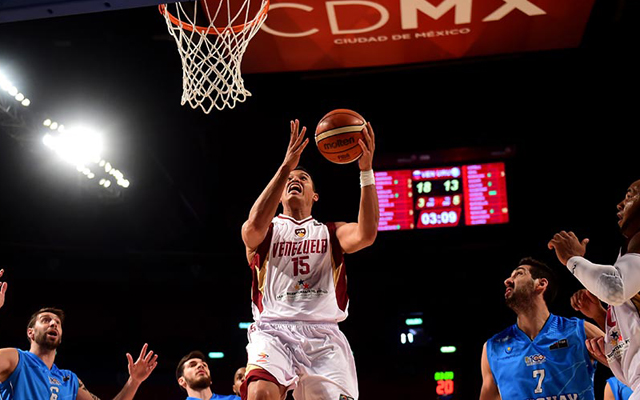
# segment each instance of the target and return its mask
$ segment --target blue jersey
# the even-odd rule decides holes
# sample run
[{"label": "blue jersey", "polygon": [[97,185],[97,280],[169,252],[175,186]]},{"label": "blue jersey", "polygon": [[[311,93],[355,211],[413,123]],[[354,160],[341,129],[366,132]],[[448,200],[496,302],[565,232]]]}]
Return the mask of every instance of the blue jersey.
[{"label": "blue jersey", "polygon": [[612,377],[607,380],[607,384],[608,383],[613,393],[615,400],[628,400],[633,392],[629,387],[625,385],[616,378]]},{"label": "blue jersey", "polygon": [[[242,399],[238,396],[234,395],[220,395],[213,393],[211,398],[208,400],[240,400]],[[199,400],[201,399],[190,397],[188,397],[187,400]]]},{"label": "blue jersey", "polygon": [[35,354],[18,349],[19,362],[9,378],[0,384],[0,399],[5,400],[29,400],[33,399],[44,400],[76,400],[78,391],[78,379],[76,375],[70,371],[66,370],[59,370],[54,364],[51,369]]},{"label": "blue jersey", "polygon": [[521,330],[515,324],[496,335],[487,341],[487,356],[495,382],[503,399],[516,400],[594,400],[593,382],[595,367],[585,346],[586,337],[583,320],[575,318],[564,318],[551,314],[542,329],[533,341]]}]

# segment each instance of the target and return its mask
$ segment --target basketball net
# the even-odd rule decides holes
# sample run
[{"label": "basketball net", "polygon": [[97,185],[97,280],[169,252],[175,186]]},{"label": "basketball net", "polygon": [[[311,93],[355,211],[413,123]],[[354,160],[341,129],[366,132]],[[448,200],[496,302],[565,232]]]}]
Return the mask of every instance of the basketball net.
[{"label": "basketball net", "polygon": [[[175,40],[182,60],[183,78],[183,92],[180,105],[187,103],[195,110],[199,106],[207,115],[214,107],[221,111],[225,107],[234,108],[237,102],[243,102],[252,94],[245,89],[241,71],[241,62],[249,42],[261,27],[267,16],[270,0],[240,0],[238,11],[231,11],[230,0],[198,0],[199,5],[193,2],[162,4],[158,7],[165,18],[170,33]],[[258,2],[261,7],[256,11]]]}]

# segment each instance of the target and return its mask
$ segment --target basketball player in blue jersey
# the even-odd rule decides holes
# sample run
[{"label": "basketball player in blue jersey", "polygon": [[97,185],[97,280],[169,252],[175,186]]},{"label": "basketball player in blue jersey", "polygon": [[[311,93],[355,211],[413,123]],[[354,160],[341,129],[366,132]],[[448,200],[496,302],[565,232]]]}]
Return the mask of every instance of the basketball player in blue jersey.
[{"label": "basketball player in blue jersey", "polygon": [[594,380],[595,364],[586,346],[586,340],[605,335],[597,326],[578,318],[563,318],[550,313],[548,307],[556,295],[556,284],[552,270],[543,263],[531,258],[524,258],[504,283],[506,287],[505,296],[506,304],[517,314],[517,323],[488,339],[483,348],[481,367],[483,382],[479,400],[544,400],[548,399],[561,400],[594,400]]},{"label": "basketball player in blue jersey", "polygon": [[[357,377],[354,360],[348,341],[338,327],[338,323],[347,317],[348,299],[346,292],[346,276],[343,254],[355,252],[373,244],[377,235],[379,211],[372,166],[375,140],[371,125],[367,124],[363,131],[364,140],[358,141],[364,153],[359,160],[361,195],[357,222],[351,223],[338,222],[325,224],[315,220],[311,215],[313,205],[319,198],[310,174],[298,166],[301,154],[309,142],[304,136],[307,128],[299,129],[299,120],[290,123],[290,140],[284,160],[274,176],[254,204],[242,229],[242,235],[253,276],[252,307],[255,322],[249,327],[247,349],[248,361],[246,377],[241,389],[242,399],[265,399],[278,400],[285,397],[287,391],[292,390],[294,399],[358,399]],[[281,202],[282,213],[274,217]]]},{"label": "basketball player in blue jersey", "polygon": [[617,206],[618,224],[624,240],[624,244],[614,265],[602,265],[591,262],[584,257],[589,239],[579,240],[573,232],[560,231],[548,243],[548,248],[554,250],[559,261],[567,267],[589,292],[608,305],[604,323],[606,334],[604,340],[596,342],[591,346],[600,349],[605,356],[610,369],[621,382],[633,389],[630,400],[640,400],[640,179],[628,186],[624,199]]},{"label": "basketball player in blue jersey", "polygon": [[240,390],[241,386],[245,379],[246,367],[241,367],[236,370],[236,371],[234,375],[233,387],[233,393],[239,396],[241,395]]},{"label": "basketball player in blue jersey", "polygon": [[[31,344],[29,352],[14,348],[6,348],[0,349],[0,400],[28,400],[61,399],[94,400],[99,399],[90,392],[72,371],[58,369],[54,362],[57,349],[61,342],[63,328],[64,314],[61,310],[53,308],[44,308],[33,314],[27,328],[27,335]],[[148,377],[157,365],[157,355],[154,356],[152,351],[147,354],[147,346],[145,343],[137,361],[134,363],[131,355],[127,354],[129,372],[130,376],[124,387],[114,399],[121,400],[132,400],[141,383]],[[0,282],[0,309],[3,305],[8,284]],[[4,271],[0,270],[0,278]]]},{"label": "basketball player in blue jersey", "polygon": [[204,354],[199,351],[192,351],[181,359],[178,364],[176,371],[176,377],[180,386],[188,395],[187,400],[240,400],[240,397],[236,395],[221,395],[214,393],[211,388],[212,382],[211,375],[208,364],[206,363]]}]

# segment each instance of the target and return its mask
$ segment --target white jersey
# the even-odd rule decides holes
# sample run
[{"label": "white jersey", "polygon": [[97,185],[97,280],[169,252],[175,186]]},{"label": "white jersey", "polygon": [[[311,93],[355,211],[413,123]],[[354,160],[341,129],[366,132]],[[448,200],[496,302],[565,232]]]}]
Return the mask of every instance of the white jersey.
[{"label": "white jersey", "polygon": [[620,305],[608,307],[606,319],[606,336],[605,351],[610,368],[615,375],[620,380],[635,391],[640,390],[640,338],[640,304],[640,293]]},{"label": "white jersey", "polygon": [[341,322],[347,317],[348,299],[346,291],[346,274],[343,259],[343,252],[335,234],[335,227],[334,223],[322,224],[311,217],[298,221],[281,213],[273,219],[266,237],[258,247],[250,265],[253,274],[252,307],[255,321]]}]

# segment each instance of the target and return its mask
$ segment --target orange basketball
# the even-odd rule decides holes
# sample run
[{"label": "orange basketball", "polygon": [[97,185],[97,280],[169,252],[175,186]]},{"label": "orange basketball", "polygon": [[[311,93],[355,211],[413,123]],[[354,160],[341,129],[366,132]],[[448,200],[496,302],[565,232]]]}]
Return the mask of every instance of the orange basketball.
[{"label": "orange basketball", "polygon": [[319,151],[326,159],[334,163],[341,164],[345,164],[358,160],[362,154],[362,150],[358,143],[359,139],[363,138],[363,130],[366,124],[365,119],[357,112],[347,109],[335,109],[324,116],[317,125],[315,133],[315,140]]}]

